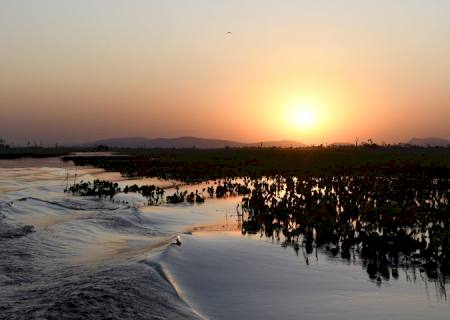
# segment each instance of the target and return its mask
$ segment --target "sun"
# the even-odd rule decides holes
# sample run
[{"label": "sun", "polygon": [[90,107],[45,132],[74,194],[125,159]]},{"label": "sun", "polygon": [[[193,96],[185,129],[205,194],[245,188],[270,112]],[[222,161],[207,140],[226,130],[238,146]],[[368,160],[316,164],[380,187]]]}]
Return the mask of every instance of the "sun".
[{"label": "sun", "polygon": [[293,107],[292,110],[288,116],[290,117],[290,121],[299,129],[308,129],[312,128],[316,125],[317,119],[316,112],[315,114],[315,109],[312,105],[308,104],[298,104]]}]

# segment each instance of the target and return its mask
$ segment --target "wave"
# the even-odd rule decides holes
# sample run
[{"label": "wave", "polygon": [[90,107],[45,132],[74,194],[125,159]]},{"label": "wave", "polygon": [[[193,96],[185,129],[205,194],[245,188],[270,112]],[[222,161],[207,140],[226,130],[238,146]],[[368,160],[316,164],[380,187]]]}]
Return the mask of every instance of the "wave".
[{"label": "wave", "polygon": [[0,295],[0,300],[7,302],[2,305],[2,313],[6,319],[36,319],[40,318],[53,319],[200,319],[180,297],[160,271],[148,264],[140,263],[111,266],[107,266],[93,270],[82,268],[78,270],[70,270],[58,275],[53,275],[46,277],[12,290],[4,289]]},{"label": "wave", "polygon": [[10,239],[15,238],[22,237],[31,233],[35,231],[34,226],[30,225],[15,227],[0,221],[0,241],[3,239]]},{"label": "wave", "polygon": [[[79,206],[69,205],[62,203],[54,201],[46,200],[29,196],[31,197],[25,197],[14,200],[20,202],[21,202],[29,200],[32,200],[52,205],[60,207],[65,209],[76,210],[85,211],[90,210],[88,211],[97,210],[105,210],[114,211],[122,208],[124,208],[120,206],[112,207],[103,206],[99,207],[81,207]],[[12,203],[15,201],[11,201]],[[84,202],[85,206],[86,202]]]},{"label": "wave", "polygon": [[[72,220],[60,220],[60,224],[54,225],[49,229],[37,229],[32,237],[22,237],[35,231],[32,225],[15,225],[0,212],[0,238],[3,242],[0,248],[0,318],[9,319],[143,319],[197,319],[201,318],[181,297],[157,261],[157,255],[150,254],[168,247],[175,237],[172,233],[162,232],[140,213],[138,208],[118,208],[114,210],[107,210],[103,207],[89,207],[89,201],[83,201],[89,209],[53,201],[48,201],[33,197],[27,197],[18,202],[31,200],[41,203],[42,207],[34,203],[24,206],[2,203],[1,207],[9,218],[16,215],[34,216],[33,208],[40,212],[50,210],[49,216],[71,216]],[[87,213],[82,215],[67,213],[68,209]],[[37,213],[36,221],[42,217]]]},{"label": "wave", "polygon": [[[129,195],[123,195],[114,201],[95,198],[76,198],[63,192],[59,174],[47,179],[49,169],[32,168],[26,171],[4,169],[0,170],[0,181],[6,190],[0,198],[0,319],[202,319],[183,297],[176,284],[160,262],[160,258],[184,227],[194,221],[194,213],[187,213],[172,207],[142,208],[143,200]],[[18,183],[26,178],[26,183]],[[179,219],[181,215],[188,220]],[[23,185],[23,189],[15,190]]]}]

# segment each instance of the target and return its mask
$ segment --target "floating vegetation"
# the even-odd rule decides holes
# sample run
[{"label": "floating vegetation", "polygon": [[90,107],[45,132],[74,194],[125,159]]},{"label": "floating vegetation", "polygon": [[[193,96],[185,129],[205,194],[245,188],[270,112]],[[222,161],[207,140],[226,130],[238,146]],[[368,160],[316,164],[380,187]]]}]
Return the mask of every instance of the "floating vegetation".
[{"label": "floating vegetation", "polygon": [[[387,267],[392,269],[392,277],[398,276],[397,268],[403,266],[416,266],[430,278],[446,277],[450,272],[450,148],[401,148],[397,147],[357,148],[341,148],[267,149],[211,150],[157,151],[147,154],[137,154],[110,158],[102,157],[65,158],[79,165],[92,165],[111,171],[119,171],[125,176],[144,176],[176,179],[188,183],[208,181],[208,186],[200,192],[179,191],[166,197],[166,203],[202,203],[205,199],[204,194],[213,197],[241,196],[243,213],[239,216],[243,234],[259,234],[283,241],[283,246],[292,246],[297,253],[302,250],[306,256],[321,247],[332,255],[350,259],[357,255],[361,258],[370,278],[380,282],[388,277]],[[107,185],[95,191],[107,196],[117,191],[114,186]]]},{"label": "floating vegetation", "polygon": [[120,190],[120,189],[117,183],[109,182],[111,181],[100,180],[96,179],[91,183],[90,181],[86,182],[81,181],[80,183],[71,186],[65,189],[65,192],[69,192],[75,195],[86,197],[100,197],[98,198],[109,197],[111,200]]},{"label": "floating vegetation", "polygon": [[126,194],[129,193],[139,193],[143,196],[148,199],[148,205],[156,205],[161,202],[164,194],[164,189],[153,185],[149,185],[139,186],[135,184],[131,186],[125,186],[122,190],[117,183],[97,179],[92,182],[81,182],[73,185],[65,189],[65,192],[69,192],[75,195],[87,197],[109,198],[111,200],[117,194],[121,192]]},{"label": "floating vegetation", "polygon": [[260,233],[269,237],[284,238],[287,244],[295,246],[301,244],[308,254],[312,253],[314,247],[324,247],[333,255],[340,254],[342,258],[347,259],[355,252],[368,261],[367,271],[371,277],[376,278],[383,274],[383,270],[387,265],[394,266],[401,264],[416,264],[431,277],[437,277],[439,272],[450,274],[450,209],[449,205],[450,193],[449,171],[423,169],[426,170],[406,172],[400,174],[382,175],[368,173],[364,175],[284,177],[279,176],[272,179],[258,179],[253,182],[251,195],[243,198],[242,206],[248,215],[242,225],[242,232],[251,234]]},{"label": "floating vegetation", "polygon": [[102,156],[69,156],[63,157],[63,161],[72,161],[77,165],[98,167],[110,171],[119,172],[125,177],[156,177],[164,179],[173,179],[188,183],[194,183],[242,177],[256,178],[265,176],[272,177],[277,175],[286,176],[319,175],[342,175],[346,173],[353,175],[364,174],[369,172],[382,174],[397,169],[401,170],[414,171],[414,167],[450,167],[450,148],[379,147],[375,148],[367,147],[309,147],[311,148],[287,149],[253,148],[210,150],[188,149],[146,150],[127,150],[128,155]]},{"label": "floating vegetation", "polygon": [[[162,203],[164,198],[165,189],[154,185],[147,185],[139,186],[135,184],[130,186],[126,185],[122,190],[117,183],[98,179],[91,182],[81,182],[66,188],[64,191],[83,197],[89,197],[108,198],[112,200],[114,196],[120,193],[128,194],[129,193],[138,193],[148,199],[148,205],[157,205]],[[229,196],[236,196],[251,193],[248,186],[249,180],[242,184],[228,180],[221,182],[214,182],[215,186],[209,186],[208,189],[203,188],[202,192],[196,191],[194,192],[180,191],[178,185],[174,194],[166,196],[166,203],[173,204],[186,203],[204,203],[205,199],[204,192],[207,192],[212,199],[215,195],[218,199]]]},{"label": "floating vegetation", "polygon": [[133,193],[139,193],[143,196],[147,198],[148,198],[148,204],[151,205],[155,205],[160,204],[162,200],[165,192],[163,188],[158,187],[154,185],[144,185],[140,187],[135,184],[131,186],[125,186],[125,187],[122,192],[126,194],[130,192]]}]

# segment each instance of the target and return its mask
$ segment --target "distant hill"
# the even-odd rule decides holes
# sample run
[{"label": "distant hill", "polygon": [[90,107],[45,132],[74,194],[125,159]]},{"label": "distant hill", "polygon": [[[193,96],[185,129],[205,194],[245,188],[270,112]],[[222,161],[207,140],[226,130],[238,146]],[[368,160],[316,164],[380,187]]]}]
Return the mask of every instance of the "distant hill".
[{"label": "distant hill", "polygon": [[445,147],[450,145],[450,140],[448,140],[440,138],[433,137],[429,137],[427,138],[412,138],[408,143],[408,144],[418,146],[424,146],[422,147],[431,146],[438,146]]},{"label": "distant hill", "polygon": [[266,141],[255,143],[246,143],[227,140],[209,139],[185,136],[187,137],[171,138],[157,138],[151,139],[143,137],[136,137],[114,138],[98,140],[92,143],[85,144],[82,146],[94,146],[102,145],[110,147],[123,148],[187,148],[212,149],[216,149],[228,147],[260,147],[262,142],[262,147],[281,147],[285,148],[292,147],[301,147],[305,146],[302,142],[286,140],[274,141]]}]

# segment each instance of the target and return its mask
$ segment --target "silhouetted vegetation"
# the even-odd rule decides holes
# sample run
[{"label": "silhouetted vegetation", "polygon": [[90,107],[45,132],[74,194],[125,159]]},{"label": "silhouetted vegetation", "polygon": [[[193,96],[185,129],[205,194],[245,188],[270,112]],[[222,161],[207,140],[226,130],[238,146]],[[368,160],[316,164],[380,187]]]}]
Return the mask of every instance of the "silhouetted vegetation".
[{"label": "silhouetted vegetation", "polygon": [[111,200],[120,190],[118,184],[109,181],[101,180],[95,180],[91,183],[90,181],[86,182],[81,181],[79,184],[75,184],[66,189],[65,188],[65,192],[70,192],[77,195],[84,197],[84,196],[97,197],[101,198],[104,197],[109,197]]},{"label": "silhouetted vegetation", "polygon": [[[154,185],[147,185],[139,186],[135,184],[130,186],[126,185],[124,188],[120,188],[118,183],[97,179],[92,182],[80,182],[67,187],[64,191],[83,197],[89,197],[108,198],[112,200],[114,196],[120,193],[128,194],[129,193],[139,193],[148,200],[148,205],[157,205],[163,203],[165,189]],[[200,191],[196,190],[196,192],[180,191],[178,185],[174,194],[166,196],[166,203],[176,204],[185,202],[190,203],[205,203],[205,198],[204,193],[207,192],[212,199],[215,195],[218,198],[223,198],[229,196],[235,196],[249,194],[251,191],[248,186],[250,181],[245,181],[242,184],[231,180],[226,180],[217,182],[207,188],[204,188]]]},{"label": "silhouetted vegetation", "polygon": [[90,197],[107,198],[112,199],[117,194],[121,192],[126,193],[139,193],[148,199],[148,204],[150,205],[159,204],[162,200],[164,193],[164,189],[158,187],[153,185],[149,185],[139,186],[135,184],[130,186],[125,186],[122,190],[117,183],[112,182],[103,180],[96,179],[92,182],[82,182],[73,185],[65,189],[65,192],[69,192],[75,195],[86,197]]},{"label": "silhouetted vegetation", "polygon": [[398,168],[389,172],[368,171],[364,174],[352,175],[350,171],[343,169],[342,175],[287,177],[278,176],[271,179],[261,179],[253,181],[251,196],[243,198],[243,205],[248,215],[242,226],[242,233],[260,233],[280,239],[282,235],[287,243],[296,247],[301,243],[307,254],[311,253],[314,247],[325,247],[334,255],[340,254],[342,258],[347,259],[356,252],[367,261],[367,271],[370,277],[379,281],[386,275],[384,270],[389,266],[416,264],[430,277],[436,278],[439,272],[446,275],[450,273],[450,178],[450,168],[441,166]]},{"label": "silhouetted vegetation", "polygon": [[0,151],[7,150],[11,147],[7,144],[6,143],[3,139],[0,138]]},{"label": "silhouetted vegetation", "polygon": [[0,140],[0,159],[8,159],[31,158],[46,158],[68,156],[66,155],[87,152],[104,152],[108,151],[108,147],[102,145],[90,147],[66,147],[60,146],[48,147],[44,147],[37,145],[30,145],[26,147],[16,147],[10,146],[6,144]]},{"label": "silhouetted vegetation", "polygon": [[228,195],[241,195],[243,212],[240,217],[243,234],[259,234],[283,240],[283,246],[292,246],[298,254],[300,248],[306,256],[319,247],[328,250],[332,256],[341,256],[344,260],[357,255],[362,258],[369,277],[379,283],[392,277],[398,277],[397,267],[416,266],[430,278],[445,278],[450,272],[450,148],[407,148],[364,145],[360,147],[347,147],[286,149],[173,150],[169,152],[160,150],[144,153],[138,152],[127,156],[105,157],[65,157],[66,162],[70,160],[79,165],[91,165],[111,171],[118,171],[127,177],[145,176],[176,179],[186,182],[197,182],[220,179],[200,192],[176,192],[166,198],[167,203],[204,202],[203,194],[218,198]]},{"label": "silhouetted vegetation", "polygon": [[37,146],[23,147],[12,147],[5,144],[2,148],[0,145],[0,159],[8,159],[31,158],[43,158],[60,157],[71,153],[77,150],[73,148],[62,148],[58,147],[52,148],[45,148]]},{"label": "silhouetted vegetation", "polygon": [[80,157],[74,156],[67,156],[62,159],[66,161],[72,161],[77,165],[88,165],[102,168],[106,170],[119,172],[125,177],[157,177],[167,179],[174,179],[186,182],[196,182],[237,177],[254,177],[282,175],[287,176],[299,176],[304,174],[323,175],[336,175],[342,170],[351,170],[352,176],[369,171],[382,173],[396,168],[406,168],[410,166],[429,166],[433,165],[450,167],[450,148],[437,148],[363,147],[317,147],[293,149],[285,149],[269,148],[265,149],[253,148],[210,150],[185,150],[181,149],[167,150],[129,150],[129,155],[111,157],[105,156]]}]

